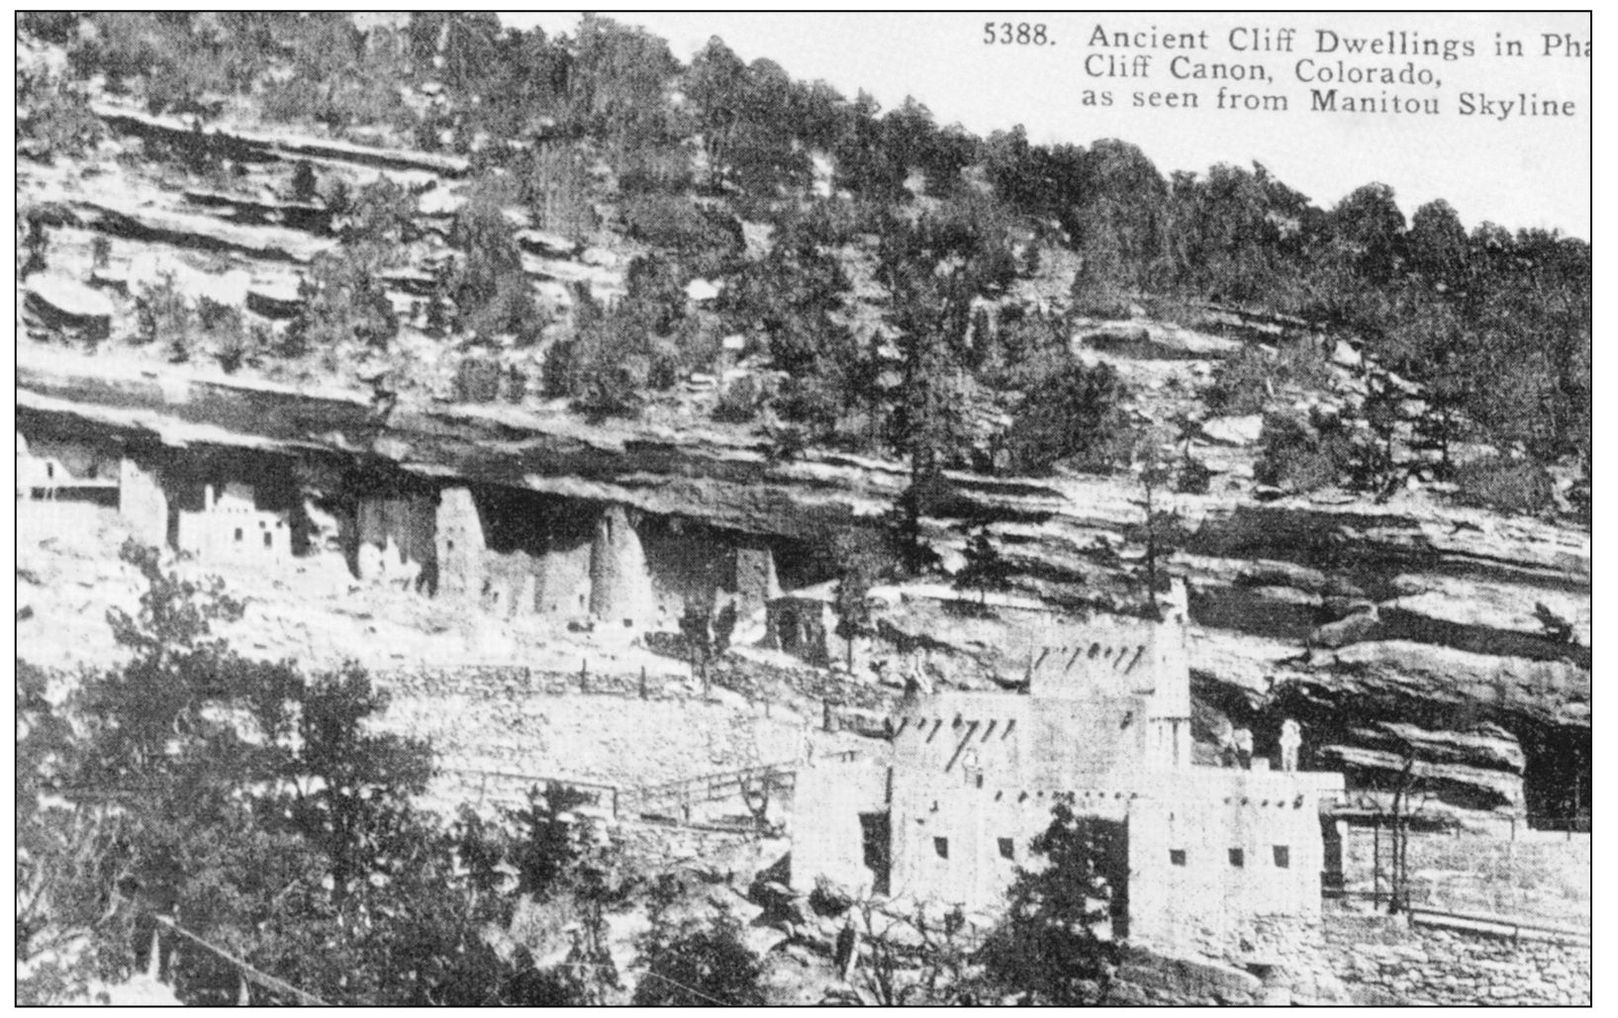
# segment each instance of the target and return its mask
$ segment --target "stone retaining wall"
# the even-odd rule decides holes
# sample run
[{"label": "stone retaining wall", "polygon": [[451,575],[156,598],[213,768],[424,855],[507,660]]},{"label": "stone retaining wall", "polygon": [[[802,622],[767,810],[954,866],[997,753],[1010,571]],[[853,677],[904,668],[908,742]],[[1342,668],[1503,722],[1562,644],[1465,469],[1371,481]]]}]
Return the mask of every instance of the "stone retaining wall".
[{"label": "stone retaining wall", "polygon": [[1328,916],[1324,927],[1332,965],[1357,1004],[1524,1005],[1590,1005],[1591,998],[1592,949],[1588,946],[1538,941],[1412,925],[1400,917],[1359,915],[1343,910]]},{"label": "stone retaining wall", "polygon": [[1249,917],[1232,929],[1214,930],[1198,924],[1186,930],[1181,947],[1211,964],[1219,963],[1250,974],[1263,984],[1265,993],[1272,999],[1284,991],[1289,1001],[1304,1003],[1334,1003],[1346,1000],[1346,991],[1336,977],[1323,930],[1324,923],[1319,915],[1268,914]]},{"label": "stone retaining wall", "polygon": [[[607,826],[607,835],[629,865],[649,871],[692,865],[719,875],[756,871],[760,866],[760,851],[769,844],[779,850],[779,842],[767,843],[754,834],[648,822],[621,821]],[[765,865],[775,859],[764,859]]]},{"label": "stone retaining wall", "polygon": [[[647,675],[647,696],[639,696],[639,676],[591,676],[581,684],[579,673],[558,673],[513,667],[467,667],[451,669],[410,669],[375,676],[392,697],[380,724],[388,730],[429,741],[446,773],[433,791],[445,799],[476,795],[483,782],[475,772],[535,776],[626,788],[796,760],[805,752],[805,727],[820,722],[765,703],[753,703],[720,688],[708,699],[686,679]],[[503,795],[513,789],[490,789]]]},{"label": "stone retaining wall", "polygon": [[1147,951],[1130,949],[1116,971],[1104,1002],[1108,1005],[1146,1006],[1248,1006],[1268,1002],[1262,982],[1251,974],[1231,967],[1201,959],[1179,958]]},{"label": "stone retaining wall", "polygon": [[700,696],[700,687],[684,675],[647,673],[644,680],[637,674],[596,673],[581,662],[580,670],[564,672],[505,665],[488,666],[472,665],[453,668],[423,667],[372,672],[372,676],[379,685],[397,696],[424,697],[444,697],[455,696],[496,700],[522,696],[578,694],[634,696],[649,699],[688,699]]}]

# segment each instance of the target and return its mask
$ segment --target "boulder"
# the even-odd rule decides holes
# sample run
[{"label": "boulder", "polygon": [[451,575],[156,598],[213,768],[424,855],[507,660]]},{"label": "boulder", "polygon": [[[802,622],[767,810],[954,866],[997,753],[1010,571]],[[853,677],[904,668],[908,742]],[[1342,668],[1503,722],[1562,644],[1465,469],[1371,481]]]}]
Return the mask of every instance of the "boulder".
[{"label": "boulder", "polygon": [[687,298],[692,302],[700,303],[716,299],[720,292],[720,286],[712,281],[698,278],[688,283],[685,289]]},{"label": "boulder", "polygon": [[1316,628],[1309,637],[1309,645],[1314,647],[1339,648],[1371,638],[1371,634],[1377,629],[1379,622],[1378,614],[1374,606],[1371,610],[1353,614],[1343,619]]},{"label": "boulder", "polygon": [[442,186],[435,186],[417,196],[418,208],[423,216],[450,216],[459,211],[466,201],[464,196],[454,193]]},{"label": "boulder", "polygon": [[524,229],[516,232],[516,239],[524,249],[539,255],[562,258],[572,258],[578,250],[578,245],[564,236],[544,231],[532,229]]},{"label": "boulder", "polygon": [[1286,986],[1269,986],[1264,988],[1259,997],[1258,1006],[1280,1006],[1287,1007],[1292,1006],[1293,1000],[1292,990]]},{"label": "boulder", "polygon": [[743,940],[749,950],[759,957],[767,956],[789,939],[789,934],[782,930],[769,926],[748,926],[743,929]]},{"label": "boulder", "polygon": [[1201,425],[1203,435],[1212,441],[1227,445],[1238,446],[1249,446],[1258,441],[1263,429],[1263,415],[1250,415],[1210,418]]},{"label": "boulder", "polygon": [[1151,989],[1165,991],[1177,999],[1211,999],[1223,1002],[1237,1002],[1255,999],[1262,992],[1263,984],[1257,977],[1227,965],[1207,960],[1173,956],[1133,947],[1115,974],[1118,980]]},{"label": "boulder", "polygon": [[110,335],[111,319],[115,309],[111,300],[96,290],[63,275],[48,273],[31,276],[26,283],[25,310],[48,328],[59,331],[79,333],[90,339],[103,339]]},{"label": "boulder", "polygon": [[1082,344],[1092,349],[1124,357],[1152,360],[1196,360],[1234,355],[1243,347],[1240,342],[1193,331],[1175,326],[1129,321],[1104,323],[1081,337]]},{"label": "boulder", "polygon": [[302,305],[296,279],[292,277],[254,278],[246,288],[245,303],[247,309],[266,318],[279,319],[290,319],[297,315]]},{"label": "boulder", "polygon": [[1331,354],[1331,362],[1340,367],[1351,369],[1356,369],[1362,366],[1364,360],[1358,350],[1344,340],[1338,340]]}]

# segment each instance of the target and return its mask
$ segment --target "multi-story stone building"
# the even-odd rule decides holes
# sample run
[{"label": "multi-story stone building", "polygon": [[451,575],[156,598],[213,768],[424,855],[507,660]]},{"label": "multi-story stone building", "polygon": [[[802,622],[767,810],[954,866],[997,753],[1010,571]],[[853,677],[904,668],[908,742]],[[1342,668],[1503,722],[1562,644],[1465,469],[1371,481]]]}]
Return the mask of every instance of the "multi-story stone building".
[{"label": "multi-story stone building", "polygon": [[1112,934],[1136,942],[1218,956],[1266,938],[1278,919],[1318,916],[1324,855],[1320,800],[1343,787],[1340,774],[1276,772],[1262,759],[1250,770],[1192,764],[1189,671],[1183,592],[1162,622],[1111,616],[1094,618],[1082,627],[1029,638],[1026,692],[948,692],[907,698],[891,721],[887,751],[861,760],[813,763],[798,774],[794,821],[792,880],[806,890],[820,880],[891,897],[992,912],[1020,867],[1038,867],[1029,842],[1049,826],[1057,797],[1071,797],[1074,811],[1098,832],[1099,866],[1111,893]]}]

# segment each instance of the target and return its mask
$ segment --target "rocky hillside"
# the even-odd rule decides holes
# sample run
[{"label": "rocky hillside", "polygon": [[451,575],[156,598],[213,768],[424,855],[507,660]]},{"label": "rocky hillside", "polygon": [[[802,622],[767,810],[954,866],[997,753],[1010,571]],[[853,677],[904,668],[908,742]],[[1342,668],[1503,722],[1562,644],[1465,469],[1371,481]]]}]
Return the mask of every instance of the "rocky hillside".
[{"label": "rocky hillside", "polygon": [[[1524,810],[1523,776],[1552,788],[1574,777],[1562,768],[1588,750],[1590,730],[1590,537],[1582,531],[1446,505],[1424,492],[1403,493],[1380,505],[1350,498],[1255,500],[1242,492],[1171,496],[1188,532],[1172,568],[1189,580],[1195,691],[1204,707],[1256,722],[1261,743],[1290,714],[1306,721],[1321,765],[1345,766],[1368,786],[1400,769],[1404,745],[1414,746],[1447,801],[1470,808]],[[19,414],[74,419],[134,440],[215,444],[390,461],[411,472],[618,502],[660,515],[686,516],[757,534],[823,542],[843,527],[873,526],[906,483],[900,465],[820,453],[781,463],[753,443],[714,433],[591,427],[573,419],[463,406],[379,418],[362,394],[320,396],[166,372],[118,371],[101,361],[52,351],[19,361]],[[962,519],[989,519],[1022,589],[1062,604],[1108,588],[1112,556],[1139,558],[1140,493],[1130,482],[1073,477],[1009,481],[957,474],[960,517],[925,521],[934,545],[959,554]],[[1535,613],[1541,605],[1575,624],[1571,641],[1550,636]],[[897,613],[891,624],[920,633],[949,633],[920,611]]]},{"label": "rocky hillside", "polygon": [[[825,549],[846,529],[876,529],[912,482],[911,465],[880,451],[849,452],[814,443],[786,454],[770,418],[715,421],[716,401],[740,380],[780,381],[756,337],[726,337],[720,372],[689,372],[634,416],[580,415],[566,400],[540,398],[548,351],[581,305],[610,304],[628,291],[628,266],[652,247],[632,232],[603,225],[565,237],[542,229],[520,208],[507,209],[538,335],[445,342],[427,324],[453,251],[456,214],[490,186],[465,155],[413,151],[226,114],[203,122],[146,112],[127,100],[96,91],[89,106],[105,133],[82,153],[20,159],[16,198],[31,211],[18,287],[18,428],[76,429],[124,442],[249,449],[605,502]],[[1169,454],[1205,469],[1207,484],[1154,492],[1154,507],[1179,516],[1166,568],[1188,580],[1199,740],[1210,740],[1221,716],[1252,726],[1265,752],[1284,717],[1302,719],[1315,766],[1345,769],[1361,792],[1390,788],[1409,757],[1440,805],[1469,811],[1565,813],[1571,788],[1589,789],[1591,722],[1590,531],[1563,512],[1574,475],[1557,478],[1548,512],[1511,516],[1464,506],[1417,461],[1406,484],[1366,494],[1327,484],[1308,494],[1285,494],[1258,470],[1265,418],[1237,404],[1210,410],[1209,388],[1229,364],[1310,362],[1307,386],[1277,367],[1265,388],[1268,405],[1364,424],[1375,412],[1391,447],[1413,447],[1429,394],[1385,367],[1357,337],[1284,317],[1201,307],[1171,323],[1134,308],[1122,317],[1082,317],[1064,303],[1072,253],[1052,244],[991,309],[1057,314],[1073,361],[1111,367],[1128,388],[1121,412]],[[1132,473],[1025,476],[999,468],[991,452],[982,471],[946,471],[948,495],[928,507],[920,528],[948,574],[961,568],[968,532],[984,529],[1009,563],[1014,592],[1066,607],[1126,600],[1149,540],[1143,483]],[[394,253],[368,283],[403,325],[383,346],[350,336],[312,353],[272,357],[309,303],[331,297],[309,278],[367,210],[330,201],[334,186],[351,195],[384,178],[411,195]],[[958,641],[927,598],[910,598],[887,609],[884,631],[932,648],[940,680],[972,683],[994,678],[984,637]],[[849,323],[879,317],[887,300],[871,280],[876,244],[851,244],[840,255],[855,294],[840,313]],[[683,284],[688,314],[701,321],[725,282],[694,278]],[[770,228],[742,218],[744,257],[760,263],[771,249]],[[1004,407],[986,399],[969,407],[978,432],[990,431]],[[598,224],[617,223],[618,209],[598,205]],[[431,87],[410,98],[430,105]]]}]

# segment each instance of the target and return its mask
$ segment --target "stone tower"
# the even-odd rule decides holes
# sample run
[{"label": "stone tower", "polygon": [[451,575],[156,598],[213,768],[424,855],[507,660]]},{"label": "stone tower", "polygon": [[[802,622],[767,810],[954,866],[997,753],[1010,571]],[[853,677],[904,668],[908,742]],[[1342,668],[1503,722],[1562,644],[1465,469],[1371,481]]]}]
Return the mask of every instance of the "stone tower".
[{"label": "stone tower", "polygon": [[608,626],[632,629],[644,627],[656,618],[656,602],[641,542],[622,506],[614,505],[606,509],[597,520],[590,565],[590,613]]},{"label": "stone tower", "polygon": [[435,539],[440,591],[480,594],[483,580],[485,541],[482,524],[474,498],[469,488],[453,487],[442,491],[436,515]]}]

